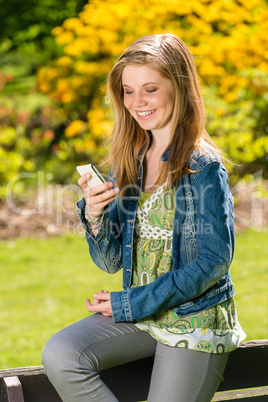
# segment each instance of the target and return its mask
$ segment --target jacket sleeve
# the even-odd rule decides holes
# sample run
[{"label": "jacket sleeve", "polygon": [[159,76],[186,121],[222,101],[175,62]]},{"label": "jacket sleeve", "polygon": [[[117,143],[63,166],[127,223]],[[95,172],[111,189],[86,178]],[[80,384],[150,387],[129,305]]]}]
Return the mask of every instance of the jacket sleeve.
[{"label": "jacket sleeve", "polygon": [[117,206],[115,201],[112,202],[110,206],[105,209],[101,219],[99,231],[96,237],[93,235],[90,227],[85,218],[85,211],[86,203],[84,197],[81,200],[77,202],[78,217],[82,224],[86,234],[86,238],[89,246],[89,251],[93,261],[101,270],[112,274],[118,272],[122,267],[122,249],[119,224],[119,221],[110,221],[110,212],[117,216],[116,212]]},{"label": "jacket sleeve", "polygon": [[199,296],[220,280],[227,272],[233,256],[233,235],[230,230],[229,219],[229,201],[230,193],[228,183],[227,172],[219,162],[214,162],[207,165],[196,175],[192,184],[196,226],[198,226],[198,221],[211,226],[211,230],[200,230],[196,232],[197,248],[197,255],[190,263],[179,269],[171,271],[160,276],[153,282],[147,285],[128,289],[118,292],[111,292],[111,302],[114,322],[127,321],[136,321],[169,308],[174,307],[192,300]]}]

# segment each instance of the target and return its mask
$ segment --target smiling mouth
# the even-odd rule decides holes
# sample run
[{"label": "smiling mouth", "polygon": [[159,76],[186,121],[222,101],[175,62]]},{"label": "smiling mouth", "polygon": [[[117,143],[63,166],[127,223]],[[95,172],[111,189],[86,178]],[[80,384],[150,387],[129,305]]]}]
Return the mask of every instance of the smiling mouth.
[{"label": "smiling mouth", "polygon": [[152,114],[157,110],[155,109],[156,110],[146,111],[140,112],[136,111],[137,115],[140,117],[146,117]]}]

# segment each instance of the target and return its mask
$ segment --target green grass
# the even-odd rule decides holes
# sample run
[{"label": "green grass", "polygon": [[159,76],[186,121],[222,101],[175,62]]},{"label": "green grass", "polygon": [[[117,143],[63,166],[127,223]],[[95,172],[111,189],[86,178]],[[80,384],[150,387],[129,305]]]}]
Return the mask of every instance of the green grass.
[{"label": "green grass", "polygon": [[[66,235],[45,240],[36,238],[22,238],[9,242],[0,242],[0,262],[1,270],[0,293],[0,369],[6,368],[41,364],[42,349],[47,340],[56,332],[62,328],[88,315],[84,305],[85,297],[91,297],[92,293],[101,289],[113,291],[121,289],[121,273],[114,275],[109,275],[99,270],[91,261],[84,236],[74,235]],[[268,232],[256,232],[250,231],[237,235],[235,257],[231,270],[237,293],[236,300],[240,323],[248,336],[246,340],[267,338],[267,314],[268,244]]]},{"label": "green grass", "polygon": [[42,349],[47,340],[56,332],[66,326],[88,315],[84,302],[87,297],[91,297],[92,293],[101,289],[108,290],[121,290],[121,273],[114,275],[108,275],[97,268],[90,259],[86,242],[83,236],[66,235],[66,236],[45,240],[30,238],[19,238],[15,242],[0,242],[0,264],[1,268],[0,297],[0,368],[24,366],[41,364],[41,357]]},{"label": "green grass", "polygon": [[262,232],[248,231],[236,235],[236,243],[234,260],[231,266],[231,274],[235,286],[236,294],[235,298],[239,320],[243,328],[247,335],[247,340],[260,339],[268,339],[268,292],[267,288],[268,278],[268,229]]}]

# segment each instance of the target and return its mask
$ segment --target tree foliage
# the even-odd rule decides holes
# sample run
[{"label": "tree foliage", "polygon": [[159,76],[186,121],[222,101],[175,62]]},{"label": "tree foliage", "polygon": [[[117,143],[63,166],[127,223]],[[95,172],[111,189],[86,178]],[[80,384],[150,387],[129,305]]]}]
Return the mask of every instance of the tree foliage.
[{"label": "tree foliage", "polygon": [[[233,176],[235,180],[244,175],[262,169],[268,175],[267,159],[268,149],[267,95],[268,77],[268,8],[265,0],[166,0],[91,0],[77,17],[65,19],[63,23],[52,30],[52,34],[61,50],[61,54],[39,69],[37,77],[38,91],[53,101],[43,109],[35,110],[39,117],[32,117],[19,124],[10,122],[8,112],[0,124],[8,133],[0,143],[6,158],[19,153],[16,147],[19,142],[24,144],[24,151],[19,150],[24,162],[22,169],[36,169],[41,167],[53,173],[56,180],[62,182],[70,180],[75,163],[98,162],[106,151],[105,142],[112,130],[112,118],[109,106],[105,100],[105,83],[108,73],[118,57],[128,45],[143,35],[168,32],[176,34],[186,43],[194,55],[207,112],[207,129],[215,141],[223,150],[226,156],[237,164]],[[3,86],[9,88],[8,76],[4,75],[2,79]],[[40,125],[31,130],[32,120],[39,121]],[[42,116],[45,112],[51,114],[45,121]],[[14,128],[16,135],[10,133],[10,125]],[[22,163],[17,160],[16,166]],[[50,4],[53,0],[45,0]]]},{"label": "tree foliage", "polygon": [[[49,98],[36,92],[36,71],[42,65],[46,65],[52,59],[62,55],[62,49],[51,34],[51,29],[60,24],[68,17],[75,17],[87,2],[86,0],[60,0],[56,2],[52,0],[43,0],[39,2],[32,0],[12,0],[6,1],[0,0],[0,16],[1,20],[0,31],[0,200],[4,198],[8,184],[16,175],[34,172],[42,168],[47,161],[52,159],[65,126],[66,116],[60,108],[55,108]],[[23,194],[25,190],[25,182],[19,180],[16,186],[16,193]],[[68,175],[65,168],[63,175],[65,179]],[[59,180],[64,180],[59,173]]]},{"label": "tree foliage", "polygon": [[0,44],[1,64],[13,62],[13,63],[20,62],[24,63],[26,59],[33,69],[47,62],[59,53],[58,48],[50,33],[51,29],[60,24],[67,18],[76,16],[87,2],[86,0],[57,0],[57,3],[53,0],[43,0],[39,2],[34,0],[8,0],[10,1],[0,0],[0,16],[2,22],[0,26]]},{"label": "tree foliage", "polygon": [[267,168],[268,141],[267,136],[267,115],[268,39],[267,35],[268,21],[268,11],[266,2],[261,0],[195,0],[188,2],[181,0],[125,0],[92,0],[76,18],[68,18],[63,24],[52,31],[58,43],[63,46],[64,56],[59,58],[49,67],[44,67],[39,71],[38,80],[39,89],[44,93],[49,95],[69,113],[70,125],[65,131],[65,138],[77,153],[86,149],[90,153],[95,152],[100,138],[109,135],[111,128],[110,118],[103,94],[105,79],[115,60],[128,45],[141,36],[152,33],[170,32],[179,36],[190,48],[195,58],[208,114],[208,130],[217,143],[235,163],[242,164],[239,170],[241,175],[254,168],[250,165]]}]

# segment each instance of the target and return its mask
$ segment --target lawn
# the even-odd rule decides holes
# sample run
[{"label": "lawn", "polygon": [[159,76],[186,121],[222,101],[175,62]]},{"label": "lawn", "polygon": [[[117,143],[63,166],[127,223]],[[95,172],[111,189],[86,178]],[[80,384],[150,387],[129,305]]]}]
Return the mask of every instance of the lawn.
[{"label": "lawn", "polygon": [[[27,238],[20,238],[14,241],[8,241],[0,242],[0,264],[1,268],[0,299],[0,369],[6,368],[41,364],[42,349],[47,340],[58,330],[86,316],[87,312],[84,303],[86,297],[91,297],[92,293],[101,289],[113,291],[121,289],[121,273],[114,275],[108,275],[99,270],[91,261],[84,236],[78,235],[66,235],[49,239]],[[247,340],[268,338],[268,327],[267,300],[268,258],[268,231],[262,232],[247,231],[236,236],[236,252],[231,271],[236,288],[236,303],[238,310],[240,323],[248,336]]]}]

